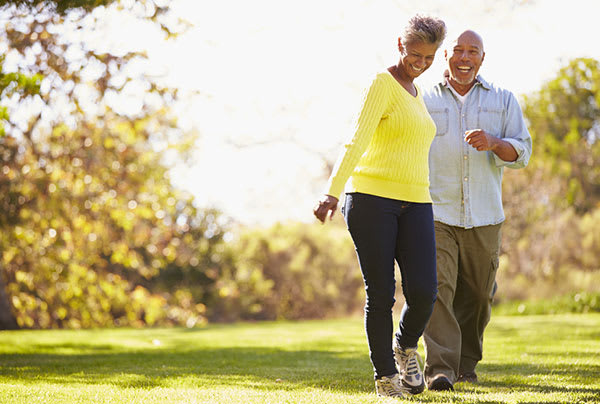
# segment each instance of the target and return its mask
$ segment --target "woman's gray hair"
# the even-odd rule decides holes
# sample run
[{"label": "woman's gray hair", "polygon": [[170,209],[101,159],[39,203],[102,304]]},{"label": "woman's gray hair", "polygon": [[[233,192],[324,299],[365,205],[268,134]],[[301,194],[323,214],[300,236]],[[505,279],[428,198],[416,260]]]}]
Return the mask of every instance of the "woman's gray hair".
[{"label": "woman's gray hair", "polygon": [[436,44],[438,48],[442,43],[446,35],[446,25],[442,20],[434,17],[420,15],[416,15],[410,19],[401,36],[404,43],[405,44],[417,41],[428,43]]}]

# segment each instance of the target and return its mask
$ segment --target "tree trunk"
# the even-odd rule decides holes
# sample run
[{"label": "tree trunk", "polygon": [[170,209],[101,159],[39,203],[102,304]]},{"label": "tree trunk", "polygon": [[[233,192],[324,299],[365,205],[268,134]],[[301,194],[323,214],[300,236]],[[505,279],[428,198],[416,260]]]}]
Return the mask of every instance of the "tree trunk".
[{"label": "tree trunk", "polygon": [[0,269],[0,330],[11,330],[18,329],[19,327],[13,314],[12,310],[12,306],[7,293],[6,294],[6,289],[3,275]]}]

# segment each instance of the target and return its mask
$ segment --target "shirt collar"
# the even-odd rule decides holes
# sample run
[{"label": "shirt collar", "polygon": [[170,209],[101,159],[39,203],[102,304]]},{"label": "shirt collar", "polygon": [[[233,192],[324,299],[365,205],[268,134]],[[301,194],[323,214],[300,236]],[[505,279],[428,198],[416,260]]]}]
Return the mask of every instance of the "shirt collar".
[{"label": "shirt collar", "polygon": [[[475,81],[476,81],[475,85],[480,84],[484,89],[489,90],[491,89],[491,85],[484,79],[483,79],[481,75],[477,75]],[[449,88],[450,85],[447,77],[444,77],[442,81],[439,83],[441,87],[442,86]]]}]

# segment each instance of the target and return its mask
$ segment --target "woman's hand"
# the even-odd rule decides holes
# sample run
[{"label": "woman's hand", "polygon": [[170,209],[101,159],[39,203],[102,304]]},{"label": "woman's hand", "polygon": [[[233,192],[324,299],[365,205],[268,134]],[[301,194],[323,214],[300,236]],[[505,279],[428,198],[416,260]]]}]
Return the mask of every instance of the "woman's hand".
[{"label": "woman's hand", "polygon": [[324,195],[321,199],[318,204],[313,210],[314,215],[324,224],[326,219],[330,211],[331,211],[329,216],[331,220],[337,208],[338,199],[332,196],[328,195]]}]

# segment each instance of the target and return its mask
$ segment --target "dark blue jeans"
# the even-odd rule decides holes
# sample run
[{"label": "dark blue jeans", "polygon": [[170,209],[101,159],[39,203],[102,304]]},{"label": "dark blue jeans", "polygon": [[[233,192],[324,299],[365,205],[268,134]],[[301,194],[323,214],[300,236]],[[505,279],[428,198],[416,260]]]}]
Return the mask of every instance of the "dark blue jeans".
[{"label": "dark blue jeans", "polygon": [[392,308],[395,302],[395,279],[394,260],[398,263],[401,272],[402,288],[406,303],[403,308],[396,337],[401,347],[416,347],[432,312],[437,290],[436,265],[436,253],[432,207],[431,203],[415,203],[358,193],[348,193],[342,210],[349,230],[355,245],[366,291],[365,324],[371,359],[376,377],[391,375],[397,373],[392,350],[392,339],[393,329]]}]

